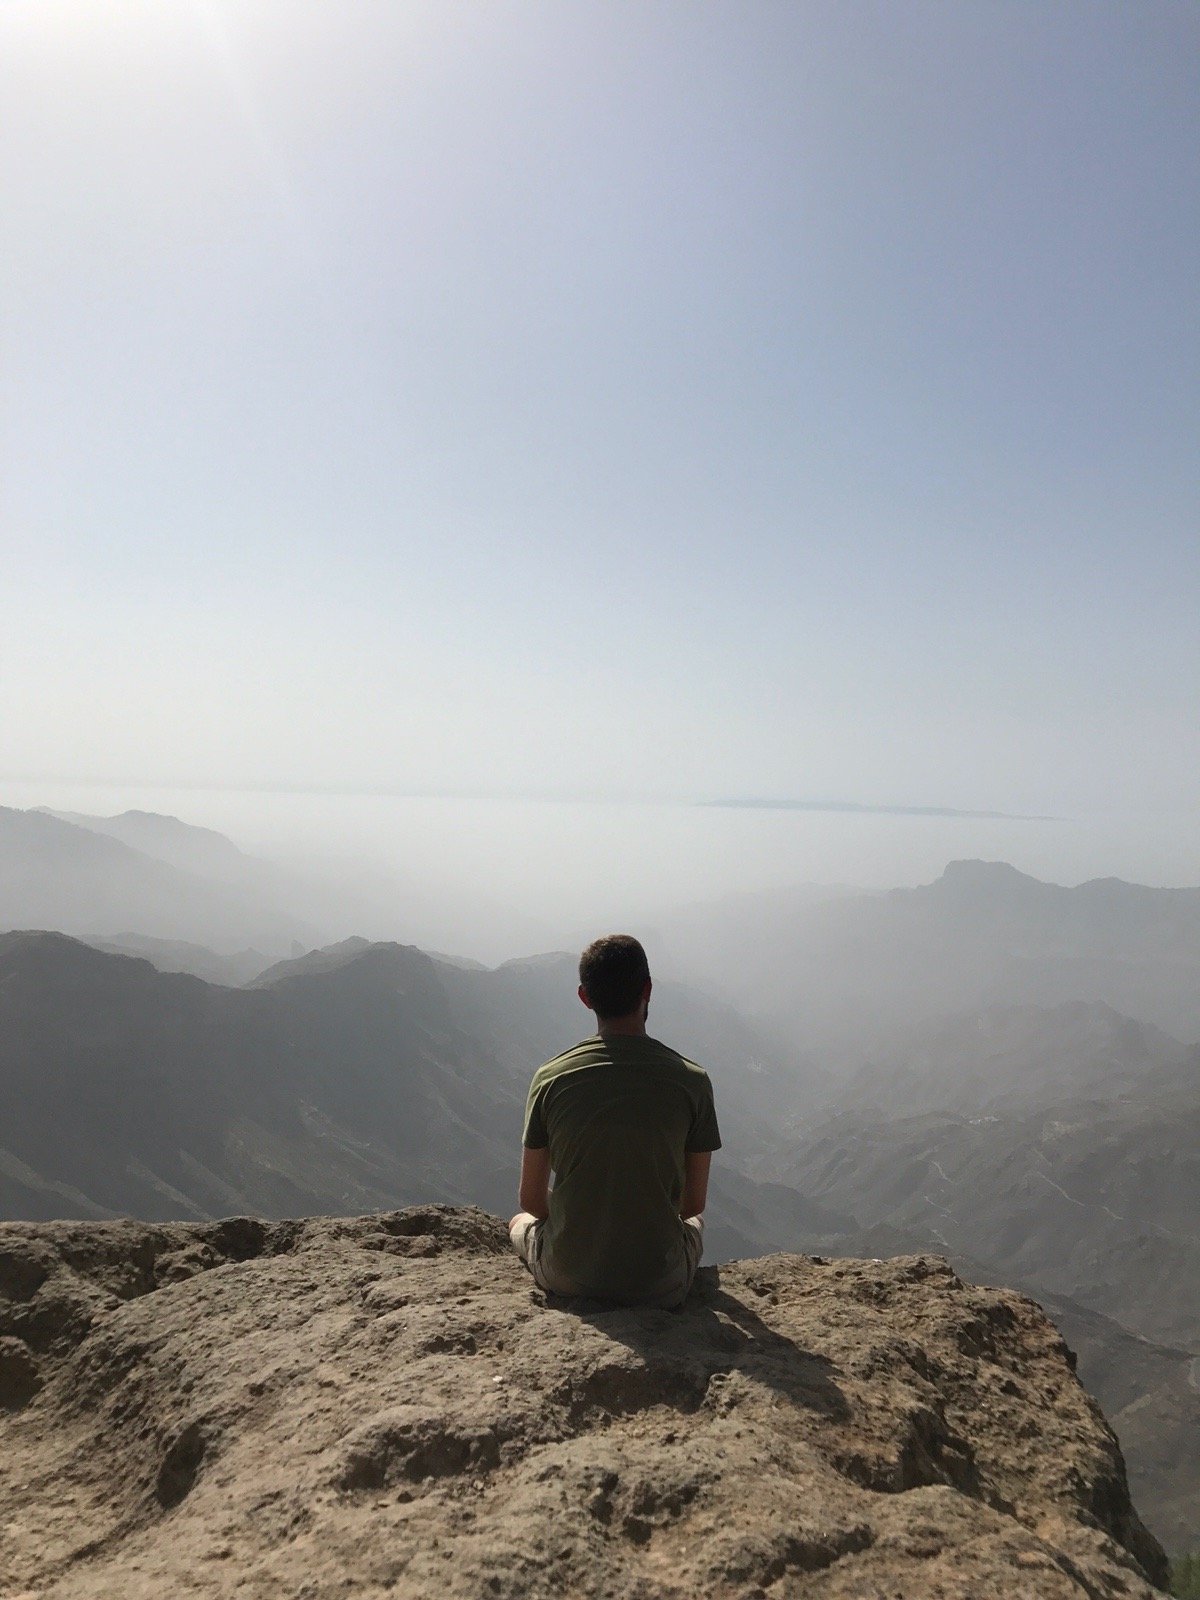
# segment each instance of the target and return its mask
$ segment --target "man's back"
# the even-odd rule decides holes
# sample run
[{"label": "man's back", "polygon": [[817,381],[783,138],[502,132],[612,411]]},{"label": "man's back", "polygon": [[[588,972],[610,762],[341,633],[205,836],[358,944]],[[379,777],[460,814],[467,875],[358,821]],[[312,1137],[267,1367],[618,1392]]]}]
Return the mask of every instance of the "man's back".
[{"label": "man's back", "polygon": [[542,1067],[534,1076],[527,1104],[524,1142],[526,1149],[548,1149],[555,1176],[543,1248],[560,1274],[600,1298],[638,1300],[678,1268],[684,1257],[684,1231],[679,1209],[684,1186],[685,1153],[718,1149],[720,1142],[709,1079],[702,1069],[650,1036],[593,1035]]}]

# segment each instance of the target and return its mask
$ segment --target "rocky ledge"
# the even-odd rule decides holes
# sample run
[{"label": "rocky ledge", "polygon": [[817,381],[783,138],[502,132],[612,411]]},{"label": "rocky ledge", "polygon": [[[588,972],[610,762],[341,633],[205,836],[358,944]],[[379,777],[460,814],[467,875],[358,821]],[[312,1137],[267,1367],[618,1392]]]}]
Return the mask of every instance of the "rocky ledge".
[{"label": "rocky ledge", "polygon": [[903,1597],[1152,1597],[1164,1560],[1130,1505],[1121,1455],[1103,1416],[1075,1379],[1070,1351],[1036,1304],[1012,1292],[966,1287],[938,1257],[859,1261],[780,1255],[703,1270],[684,1310],[672,1313],[547,1300],[509,1252],[503,1224],[478,1210],[425,1207],[355,1219],[168,1225],[111,1223],[0,1225],[0,1592],[6,1596],[479,1597]]}]

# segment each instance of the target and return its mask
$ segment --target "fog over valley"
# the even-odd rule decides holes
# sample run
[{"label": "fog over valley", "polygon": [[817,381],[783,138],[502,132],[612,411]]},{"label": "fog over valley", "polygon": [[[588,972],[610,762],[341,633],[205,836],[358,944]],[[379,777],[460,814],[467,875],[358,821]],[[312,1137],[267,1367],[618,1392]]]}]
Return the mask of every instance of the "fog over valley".
[{"label": "fog over valley", "polygon": [[492,963],[543,948],[574,948],[603,928],[634,926],[651,933],[699,902],[726,903],[735,922],[738,900],[857,889],[871,892],[930,882],[954,859],[1003,860],[1034,876],[1066,885],[1109,875],[1161,886],[1195,882],[1192,814],[1134,825],[1125,817],[1027,819],[725,806],[698,801],[637,802],[418,797],[150,788],[0,781],[0,805],[106,817],[130,809],[171,814],[227,835],[245,853],[288,871],[295,907],[322,935],[402,938]]}]

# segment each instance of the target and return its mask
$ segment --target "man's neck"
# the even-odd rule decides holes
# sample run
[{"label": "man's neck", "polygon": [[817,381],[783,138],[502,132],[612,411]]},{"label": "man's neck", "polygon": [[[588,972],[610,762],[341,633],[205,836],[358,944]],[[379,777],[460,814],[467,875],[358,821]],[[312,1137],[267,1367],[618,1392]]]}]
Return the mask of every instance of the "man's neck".
[{"label": "man's neck", "polygon": [[618,1036],[625,1037],[647,1037],[646,1020],[643,1015],[635,1015],[598,1021],[597,1032],[603,1038]]}]

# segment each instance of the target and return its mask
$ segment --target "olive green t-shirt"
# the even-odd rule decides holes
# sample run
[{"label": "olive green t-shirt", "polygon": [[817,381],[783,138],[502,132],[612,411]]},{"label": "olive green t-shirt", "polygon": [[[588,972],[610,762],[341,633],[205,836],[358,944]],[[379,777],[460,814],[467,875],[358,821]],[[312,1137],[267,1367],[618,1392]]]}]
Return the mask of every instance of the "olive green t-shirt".
[{"label": "olive green t-shirt", "polygon": [[527,1103],[523,1144],[530,1149],[548,1148],[554,1180],[543,1246],[559,1271],[598,1298],[635,1299],[663,1281],[684,1259],[683,1224],[678,1211],[684,1185],[684,1152],[707,1152],[721,1147],[711,1085],[706,1071],[660,1042],[648,1037],[595,1035],[542,1066],[533,1077]]}]

